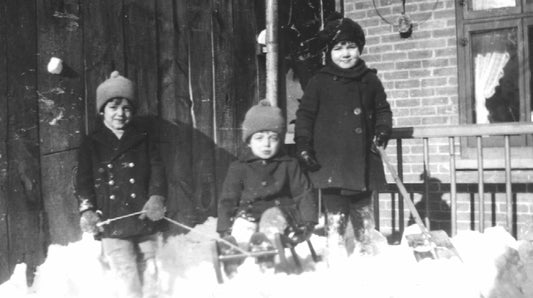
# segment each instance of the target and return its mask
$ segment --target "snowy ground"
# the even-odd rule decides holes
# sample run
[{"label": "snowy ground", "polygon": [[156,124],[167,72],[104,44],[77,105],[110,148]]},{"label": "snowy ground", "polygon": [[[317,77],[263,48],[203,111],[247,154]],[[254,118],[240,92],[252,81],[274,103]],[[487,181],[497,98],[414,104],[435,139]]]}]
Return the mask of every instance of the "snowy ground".
[{"label": "snowy ground", "polygon": [[[462,232],[452,240],[461,255],[462,261],[456,259],[415,261],[411,250],[403,245],[382,247],[377,256],[354,256],[347,258],[339,254],[329,265],[324,262],[313,264],[305,245],[298,246],[298,252],[304,261],[305,272],[300,275],[280,273],[261,273],[251,258],[241,266],[236,277],[222,285],[217,283],[211,260],[209,237],[215,237],[215,218],[210,218],[203,224],[196,227],[191,233],[170,238],[163,246],[158,257],[160,268],[162,297],[292,297],[410,297],[452,297],[456,298],[503,297],[533,297],[533,244],[526,241],[517,241],[501,228],[491,228],[482,234],[475,232]],[[81,241],[65,246],[50,246],[46,262],[38,268],[34,284],[30,289],[26,285],[24,264],[19,264],[10,280],[0,285],[0,297],[15,298],[53,297],[78,298],[85,297],[112,298],[113,278],[100,260],[100,245],[87,234]],[[312,240],[318,253],[323,253],[325,240],[321,237],[313,236]]]}]

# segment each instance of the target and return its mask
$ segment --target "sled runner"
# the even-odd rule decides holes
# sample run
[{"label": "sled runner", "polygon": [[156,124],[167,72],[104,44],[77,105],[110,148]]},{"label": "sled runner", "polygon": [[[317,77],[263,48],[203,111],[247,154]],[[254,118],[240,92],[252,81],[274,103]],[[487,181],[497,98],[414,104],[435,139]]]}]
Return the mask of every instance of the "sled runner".
[{"label": "sled runner", "polygon": [[[287,271],[295,273],[300,273],[303,271],[300,259],[296,252],[295,247],[288,238],[288,234],[291,230],[290,226],[287,221],[286,216],[281,209],[277,207],[273,207],[266,210],[262,215],[258,225],[258,231],[252,235],[246,248],[240,248],[234,238],[230,236],[220,240],[213,241],[211,249],[213,264],[218,282],[223,283],[225,279],[233,277],[236,272],[238,267],[243,263],[246,258],[254,258],[259,267],[263,270],[273,269],[277,271]],[[317,262],[319,259],[315,252],[311,242],[308,239],[307,243],[309,247],[313,261]],[[285,252],[288,247],[292,256],[292,262],[289,261]]]},{"label": "sled runner", "polygon": [[442,230],[429,231],[425,226],[413,202],[409,199],[409,195],[404,185],[398,175],[395,169],[390,162],[388,156],[383,148],[374,145],[378,151],[382,159],[396,183],[405,204],[408,208],[421,232],[420,234],[405,235],[408,242],[408,244],[413,250],[414,255],[417,261],[427,258],[438,259],[456,257],[461,259],[457,251],[453,245],[446,232]]}]

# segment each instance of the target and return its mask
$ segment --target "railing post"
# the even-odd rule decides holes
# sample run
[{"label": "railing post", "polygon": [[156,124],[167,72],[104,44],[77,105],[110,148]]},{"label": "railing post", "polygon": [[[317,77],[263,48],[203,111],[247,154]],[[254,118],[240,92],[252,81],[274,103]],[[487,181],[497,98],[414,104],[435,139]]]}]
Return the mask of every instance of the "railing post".
[{"label": "railing post", "polygon": [[484,233],[484,180],[483,157],[482,137],[477,135],[477,153],[478,173],[478,185],[479,207],[479,231]]},{"label": "railing post", "polygon": [[512,181],[511,170],[511,164],[510,141],[510,136],[505,134],[504,139],[505,163],[505,172],[506,182],[505,180],[506,188],[506,212],[507,226],[511,235],[516,236],[516,232],[513,227],[513,219],[512,215],[513,213],[513,209],[512,202],[513,204],[512,193],[512,186],[511,179]]},{"label": "railing post", "polygon": [[451,228],[451,235],[454,236],[457,234],[457,200],[456,177],[456,168],[455,143],[455,139],[453,136],[449,138],[450,170],[450,196]]},{"label": "railing post", "polygon": [[425,205],[425,224],[428,230],[432,229],[431,228],[430,221],[430,207],[429,184],[430,173],[429,160],[429,139],[427,138],[423,138],[423,144],[424,166],[424,195],[426,200]]},{"label": "railing post", "polygon": [[[403,160],[402,141],[401,139],[397,139],[396,145],[397,159],[397,169],[399,178],[403,181]],[[403,197],[400,192],[398,195],[399,225],[399,229],[400,235],[403,235],[405,223],[404,212],[404,199],[408,199]]]}]

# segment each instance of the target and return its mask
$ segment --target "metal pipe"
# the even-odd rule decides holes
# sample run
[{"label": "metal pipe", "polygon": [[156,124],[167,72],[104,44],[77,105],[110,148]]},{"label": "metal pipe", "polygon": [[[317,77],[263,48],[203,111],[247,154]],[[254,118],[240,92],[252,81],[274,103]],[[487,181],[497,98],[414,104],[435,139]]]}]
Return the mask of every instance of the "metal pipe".
[{"label": "metal pipe", "polygon": [[451,235],[454,236],[457,234],[457,200],[456,177],[456,167],[455,144],[455,140],[454,136],[449,138],[450,170],[450,195],[451,227]]},{"label": "metal pipe", "polygon": [[272,106],[278,106],[277,96],[278,94],[278,0],[267,0],[266,5],[266,81],[266,99],[270,102]]},{"label": "metal pipe", "polygon": [[512,216],[513,212],[512,203],[512,186],[511,179],[512,181],[511,170],[511,164],[510,141],[510,136],[505,134],[504,139],[505,161],[505,173],[506,181],[505,179],[506,189],[506,207],[507,215],[506,213],[507,222],[507,226],[512,235],[515,236],[515,232],[512,225],[513,221],[513,217]]},{"label": "metal pipe", "polygon": [[483,153],[482,140],[481,136],[477,136],[477,151],[478,173],[478,185],[479,207],[479,231],[484,233],[484,185],[483,180],[484,182],[483,159]]}]

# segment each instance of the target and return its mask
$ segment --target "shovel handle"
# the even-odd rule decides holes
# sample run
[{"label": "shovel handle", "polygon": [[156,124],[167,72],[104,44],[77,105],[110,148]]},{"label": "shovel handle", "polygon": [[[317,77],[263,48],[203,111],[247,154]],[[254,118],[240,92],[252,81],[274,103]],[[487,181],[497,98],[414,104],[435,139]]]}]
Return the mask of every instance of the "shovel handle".
[{"label": "shovel handle", "polygon": [[412,214],[414,218],[416,223],[419,227],[423,234],[429,235],[429,232],[425,226],[414,204],[409,197],[409,194],[406,189],[404,185],[398,175],[395,168],[390,162],[388,156],[383,147],[378,146],[374,145],[378,151],[383,161],[388,169],[396,184],[403,198],[404,203],[406,204],[409,210]]}]

